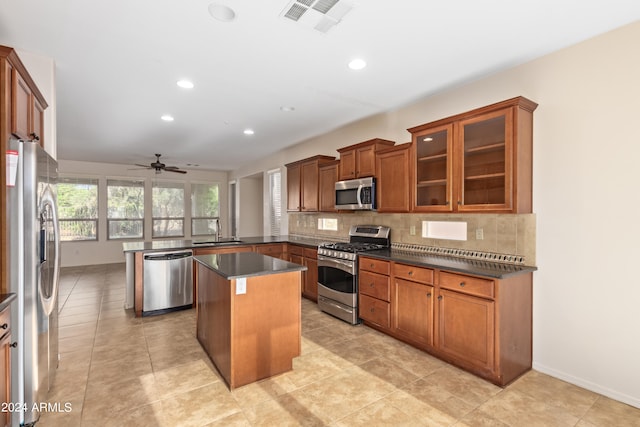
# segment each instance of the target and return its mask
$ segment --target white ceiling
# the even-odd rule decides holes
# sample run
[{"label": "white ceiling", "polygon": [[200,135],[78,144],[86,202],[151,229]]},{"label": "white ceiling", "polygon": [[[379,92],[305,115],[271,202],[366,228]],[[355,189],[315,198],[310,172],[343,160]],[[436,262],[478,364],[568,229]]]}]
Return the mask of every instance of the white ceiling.
[{"label": "white ceiling", "polygon": [[[208,15],[209,0],[91,0],[0,0],[0,44],[53,58],[56,62],[58,155],[60,159],[120,163],[150,163],[154,153],[162,153],[165,163],[182,167],[197,163],[201,169],[232,170],[303,140],[379,112],[390,110],[435,92],[526,61],[640,19],[639,0],[394,0],[341,0],[354,6],[338,25],[323,33],[280,16],[291,0],[212,0],[232,7],[237,15],[233,22],[221,22]],[[369,63],[363,71],[351,71],[346,63],[359,56]],[[194,81],[195,89],[183,90],[175,82],[184,78]],[[159,120],[162,114],[171,114],[176,120],[170,123]],[[293,106],[296,111],[282,112],[281,106]],[[252,137],[243,134],[245,128],[255,129]]]}]

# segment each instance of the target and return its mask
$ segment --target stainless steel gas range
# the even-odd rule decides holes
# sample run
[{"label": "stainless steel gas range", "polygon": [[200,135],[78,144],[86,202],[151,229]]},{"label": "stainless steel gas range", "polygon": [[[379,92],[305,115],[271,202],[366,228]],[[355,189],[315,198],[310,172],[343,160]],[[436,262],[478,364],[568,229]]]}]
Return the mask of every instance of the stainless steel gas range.
[{"label": "stainless steel gas range", "polygon": [[390,231],[389,227],[370,225],[359,225],[350,227],[349,236],[349,242],[323,243],[318,247],[318,306],[323,311],[352,324],[358,323],[358,261],[357,255],[364,252],[382,249],[390,246]]}]

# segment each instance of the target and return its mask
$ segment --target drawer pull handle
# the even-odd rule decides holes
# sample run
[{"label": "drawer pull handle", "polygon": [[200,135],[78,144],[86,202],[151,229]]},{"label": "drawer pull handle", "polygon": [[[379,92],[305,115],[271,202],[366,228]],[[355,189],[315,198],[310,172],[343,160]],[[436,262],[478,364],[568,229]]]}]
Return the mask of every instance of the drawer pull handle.
[{"label": "drawer pull handle", "polygon": [[466,286],[465,285],[465,282],[460,282],[459,286],[462,287]]},{"label": "drawer pull handle", "polygon": [[370,268],[374,268],[374,264],[372,262],[370,265]]},{"label": "drawer pull handle", "polygon": [[374,311],[374,308],[371,308],[370,311],[372,313],[374,313],[375,309]]},{"label": "drawer pull handle", "polygon": [[7,329],[9,325],[7,324],[9,323],[5,323],[1,325],[0,328],[4,329],[5,330]]},{"label": "drawer pull handle", "polygon": [[370,284],[370,285],[368,286],[373,287],[375,286],[373,282],[371,283]]},{"label": "drawer pull handle", "polygon": [[9,345],[9,346],[13,348],[15,348],[19,345],[18,344],[17,342],[14,342]]},{"label": "drawer pull handle", "polygon": [[431,297],[431,293],[429,292],[425,295],[429,298]]},{"label": "drawer pull handle", "polygon": [[413,271],[412,270],[408,272],[409,277],[410,276],[413,276]]},{"label": "drawer pull handle", "polygon": [[440,295],[440,297],[439,295],[437,299],[440,301],[441,301],[443,297]]}]

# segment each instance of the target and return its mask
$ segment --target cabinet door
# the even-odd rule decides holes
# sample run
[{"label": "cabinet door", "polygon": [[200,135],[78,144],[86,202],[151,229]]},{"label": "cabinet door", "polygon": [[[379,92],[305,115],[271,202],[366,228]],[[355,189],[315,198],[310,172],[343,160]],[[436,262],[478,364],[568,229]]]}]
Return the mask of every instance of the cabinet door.
[{"label": "cabinet door", "polygon": [[369,146],[363,147],[356,149],[356,170],[355,172],[356,178],[369,177],[375,176],[376,169],[375,168],[375,154],[376,148],[374,144]]},{"label": "cabinet door", "polygon": [[301,170],[300,165],[293,166],[287,167],[287,211],[300,211],[301,191]]},{"label": "cabinet door", "polygon": [[30,137],[38,140],[40,146],[44,148],[44,109],[38,100],[33,96],[33,104],[31,129],[29,133]]},{"label": "cabinet door", "polygon": [[356,154],[355,150],[348,150],[340,153],[340,160],[339,175],[341,180],[356,179]]},{"label": "cabinet door", "polygon": [[31,118],[32,106],[32,93],[27,83],[18,72],[15,68],[12,71],[12,97],[11,106],[12,110],[11,115],[11,131],[16,137],[24,139],[29,139],[32,117]]},{"label": "cabinet door", "polygon": [[338,179],[338,163],[320,167],[319,170],[319,210],[322,212],[335,212],[335,184]]},{"label": "cabinet door", "polygon": [[512,107],[461,121],[458,128],[458,138],[459,150],[457,150],[458,168],[456,172],[458,179],[458,198],[457,202],[459,211],[472,210],[512,210],[512,186],[513,114]]},{"label": "cabinet door", "polygon": [[[11,395],[11,346],[10,348],[12,334],[7,332],[0,340],[0,404],[4,405],[12,402]],[[0,414],[0,426],[11,426],[11,411],[2,411]]]},{"label": "cabinet door", "polygon": [[304,258],[304,265],[308,268],[304,275],[303,292],[304,296],[315,301],[317,301],[318,288],[317,284],[318,280],[318,263],[316,259],[310,258]]},{"label": "cabinet door", "polygon": [[318,210],[318,164],[314,161],[309,163],[303,163],[301,166],[301,211],[310,212],[314,212]]},{"label": "cabinet door", "polygon": [[494,307],[495,303],[492,301],[451,291],[440,289],[438,299],[438,339],[437,343],[439,350],[457,359],[473,365],[484,370],[493,371],[494,361],[494,324],[495,320]]},{"label": "cabinet door", "polygon": [[378,178],[377,181],[377,206],[378,212],[409,212],[410,206],[410,194],[409,155],[410,144],[404,144],[407,146],[400,149],[378,153],[376,156]]},{"label": "cabinet door", "polygon": [[414,184],[414,194],[412,205],[414,211],[434,212],[439,211],[451,211],[453,207],[452,164],[453,160],[452,153],[454,129],[452,123],[442,126],[426,129],[413,135]]},{"label": "cabinet door", "polygon": [[394,286],[393,327],[396,333],[417,343],[431,347],[433,346],[433,309],[434,289],[432,286],[410,281],[399,279],[395,279]]}]

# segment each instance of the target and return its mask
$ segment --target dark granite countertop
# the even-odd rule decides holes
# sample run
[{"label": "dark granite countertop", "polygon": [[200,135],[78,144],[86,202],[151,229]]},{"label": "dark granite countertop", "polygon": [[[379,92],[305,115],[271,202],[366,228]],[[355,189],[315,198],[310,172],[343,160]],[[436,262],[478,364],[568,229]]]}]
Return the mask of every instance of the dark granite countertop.
[{"label": "dark granite countertop", "polygon": [[266,236],[244,237],[238,238],[239,243],[214,242],[211,238],[204,238],[189,240],[155,240],[151,241],[123,242],[123,252],[140,252],[155,251],[178,250],[214,247],[244,246],[260,244],[279,243],[289,243],[302,245],[317,248],[319,243],[326,241],[326,239],[317,239],[283,235],[285,236]]},{"label": "dark granite countertop", "polygon": [[[367,252],[363,255],[381,259],[407,263],[419,266],[499,279],[523,273],[535,271],[537,267],[447,256],[430,254],[419,252],[397,249],[387,249],[377,251]],[[150,242],[123,242],[124,252],[137,252],[190,249],[197,248],[240,246],[276,243],[290,243],[315,248],[321,243],[336,240],[282,235],[284,236],[260,236],[239,238],[241,244],[197,243],[205,240],[157,240]]]},{"label": "dark granite countertop", "polygon": [[436,255],[410,251],[394,249],[383,249],[385,250],[371,251],[361,255],[365,256],[414,265],[474,275],[482,276],[490,278],[501,279],[518,274],[536,271],[537,267],[510,264],[462,258],[457,257]]},{"label": "dark granite countertop", "polygon": [[16,298],[16,294],[14,293],[8,293],[6,294],[0,294],[0,311],[4,310],[11,305],[11,304]]},{"label": "dark granite countertop", "polygon": [[307,270],[307,267],[272,257],[253,252],[239,252],[235,253],[194,256],[194,260],[219,274],[228,280],[232,279],[255,276],[259,276]]}]

